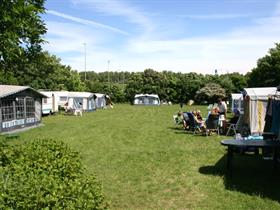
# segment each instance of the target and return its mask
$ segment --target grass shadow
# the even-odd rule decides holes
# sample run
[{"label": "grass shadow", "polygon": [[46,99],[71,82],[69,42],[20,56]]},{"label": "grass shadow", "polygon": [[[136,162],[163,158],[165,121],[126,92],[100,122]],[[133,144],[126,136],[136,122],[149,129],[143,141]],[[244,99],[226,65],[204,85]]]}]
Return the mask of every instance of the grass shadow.
[{"label": "grass shadow", "polygon": [[215,165],[209,166],[204,166],[199,168],[199,172],[203,174],[209,175],[222,176],[224,177],[224,185],[227,190],[238,191],[247,194],[252,195],[256,195],[260,197],[267,198],[280,202],[280,181],[279,183],[280,175],[280,167],[277,172],[273,170],[273,164],[272,160],[263,160],[261,155],[248,155],[234,154],[232,175],[231,176],[227,173],[226,166],[227,157],[225,154]]},{"label": "grass shadow", "polygon": [[184,128],[180,127],[168,127],[169,131],[170,130],[176,131],[173,133],[178,134],[191,134],[197,136],[207,136],[202,132],[194,133],[194,131],[190,130],[185,130]]}]

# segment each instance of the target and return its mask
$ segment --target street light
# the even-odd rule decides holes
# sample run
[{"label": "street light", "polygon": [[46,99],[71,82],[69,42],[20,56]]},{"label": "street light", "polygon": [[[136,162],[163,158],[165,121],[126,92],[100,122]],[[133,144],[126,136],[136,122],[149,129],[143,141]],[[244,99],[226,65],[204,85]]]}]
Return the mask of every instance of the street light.
[{"label": "street light", "polygon": [[84,66],[85,78],[85,82],[86,80],[86,43],[83,43],[84,47]]}]

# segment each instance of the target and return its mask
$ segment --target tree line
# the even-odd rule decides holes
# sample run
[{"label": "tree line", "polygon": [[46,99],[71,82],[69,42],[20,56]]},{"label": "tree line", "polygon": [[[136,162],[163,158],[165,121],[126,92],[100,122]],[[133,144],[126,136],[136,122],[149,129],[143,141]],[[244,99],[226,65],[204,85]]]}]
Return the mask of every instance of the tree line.
[{"label": "tree line", "polygon": [[177,73],[170,71],[165,71],[159,72],[152,69],[147,69],[142,72],[79,72],[66,65],[62,64],[60,58],[46,51],[42,51],[42,46],[46,41],[43,36],[47,32],[47,28],[40,15],[40,14],[45,13],[44,0],[16,0],[12,1],[8,0],[1,0],[0,6],[0,84],[28,85],[36,89],[80,91],[85,91],[105,93],[111,96],[114,102],[132,102],[135,94],[140,93],[149,93],[158,94],[162,100],[174,102],[174,103],[185,102],[191,99],[199,103],[214,101],[219,97],[229,98],[230,94],[239,92],[246,87],[255,87],[278,86],[280,83],[280,44],[276,43],[274,48],[270,48],[267,55],[257,60],[257,66],[245,75],[237,73],[232,73],[220,75],[204,75],[193,72],[189,73]]}]

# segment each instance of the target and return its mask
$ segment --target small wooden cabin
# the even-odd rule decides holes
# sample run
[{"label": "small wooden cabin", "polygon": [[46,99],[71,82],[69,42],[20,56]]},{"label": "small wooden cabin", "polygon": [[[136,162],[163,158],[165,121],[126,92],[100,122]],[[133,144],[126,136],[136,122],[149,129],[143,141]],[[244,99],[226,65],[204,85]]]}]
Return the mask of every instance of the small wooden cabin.
[{"label": "small wooden cabin", "polygon": [[0,133],[3,132],[11,131],[38,124],[41,122],[42,108],[42,98],[47,97],[32,88],[28,86],[1,85],[0,86]]}]

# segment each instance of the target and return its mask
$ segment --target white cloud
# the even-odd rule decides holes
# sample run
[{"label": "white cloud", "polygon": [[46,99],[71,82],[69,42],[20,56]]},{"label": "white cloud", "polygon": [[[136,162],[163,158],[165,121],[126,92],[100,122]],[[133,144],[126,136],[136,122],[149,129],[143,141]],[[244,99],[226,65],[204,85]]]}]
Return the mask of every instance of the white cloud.
[{"label": "white cloud", "polygon": [[47,13],[53,15],[69,20],[79,23],[81,23],[85,25],[94,26],[94,27],[108,30],[119,33],[126,35],[130,35],[128,33],[124,31],[117,28],[113,27],[103,24],[90,20],[80,18],[69,15],[52,10],[48,10]]},{"label": "white cloud", "polygon": [[[185,72],[195,71],[201,73],[213,73],[215,68],[221,73],[237,71],[241,73],[245,73],[253,68],[256,64],[257,59],[263,56],[267,53],[268,49],[274,47],[274,42],[280,42],[280,18],[276,10],[271,17],[257,19],[250,25],[237,27],[228,32],[216,34],[211,36],[207,35],[194,38],[168,39],[165,40],[161,39],[156,31],[148,31],[149,26],[154,25],[144,17],[139,11],[132,7],[124,8],[123,3],[116,2],[111,5],[110,1],[73,0],[78,4],[82,4],[93,7],[99,11],[111,15],[117,15],[128,18],[133,17],[133,21],[148,29],[138,36],[122,36],[122,41],[98,28],[93,27],[82,19],[73,19],[73,15],[65,18],[75,22],[70,23],[52,22],[47,22],[49,44],[45,47],[53,53],[57,54],[61,57],[64,64],[70,65],[75,69],[80,70],[84,70],[84,55],[82,43],[87,43],[87,70],[107,71],[107,60],[111,60],[110,66],[110,70],[142,71],[146,68],[152,68],[156,70],[169,70]],[[139,12],[136,16],[132,14],[132,10]],[[68,55],[69,52],[75,52],[71,56]],[[214,18],[219,18],[223,15],[218,15]],[[115,4],[122,5],[115,8]],[[82,20],[83,25],[77,23]],[[105,6],[110,3],[110,8]],[[114,43],[113,47],[108,43]]]},{"label": "white cloud", "polygon": [[158,68],[155,69],[170,69],[182,71],[197,71],[201,73],[208,73],[214,69],[221,70],[223,73],[237,71],[244,73],[251,70],[256,64],[257,59],[264,56],[267,53],[268,49],[274,47],[274,42],[280,42],[280,17],[276,16],[272,17],[258,19],[250,26],[234,28],[230,32],[213,36],[204,36],[193,38],[187,38],[172,40],[152,40],[140,38],[138,39],[131,39],[127,47],[131,53],[146,54],[153,58],[153,61],[146,60],[146,63]]},{"label": "white cloud", "polygon": [[229,19],[246,18],[252,16],[252,14],[208,14],[206,15],[177,15],[177,17],[185,18],[196,19],[206,20],[219,19]]},{"label": "white cloud", "polygon": [[153,29],[153,26],[149,19],[139,9],[128,4],[127,2],[115,0],[71,0],[72,3],[76,5],[83,5],[94,10],[109,16],[119,16],[125,18],[124,21],[129,22],[135,23],[145,28],[145,30],[150,31]]},{"label": "white cloud", "polygon": [[49,43],[45,44],[45,48],[50,51],[55,53],[76,52],[81,52],[83,48],[82,47],[82,43],[88,43],[93,45],[94,44],[100,42],[100,40],[89,37],[86,35],[90,32],[84,27],[76,24],[57,22],[51,21],[47,21],[49,22],[46,22],[48,30],[47,34],[48,38],[48,42]]}]

